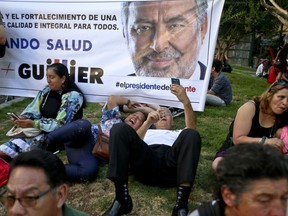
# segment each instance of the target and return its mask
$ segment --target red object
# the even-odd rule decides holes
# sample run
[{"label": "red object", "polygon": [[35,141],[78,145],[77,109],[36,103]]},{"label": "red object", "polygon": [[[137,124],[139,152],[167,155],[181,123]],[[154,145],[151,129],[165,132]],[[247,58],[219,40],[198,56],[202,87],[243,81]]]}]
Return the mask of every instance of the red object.
[{"label": "red object", "polygon": [[274,68],[276,67],[273,65],[272,65],[270,69],[270,71],[267,79],[267,83],[270,84],[274,83],[278,74],[278,70]]},{"label": "red object", "polygon": [[0,187],[5,186],[3,185],[7,184],[8,178],[10,167],[10,166],[6,161],[1,158],[0,159]]},{"label": "red object", "polygon": [[272,63],[275,58],[273,51],[273,50],[270,46],[269,50],[271,57]]}]

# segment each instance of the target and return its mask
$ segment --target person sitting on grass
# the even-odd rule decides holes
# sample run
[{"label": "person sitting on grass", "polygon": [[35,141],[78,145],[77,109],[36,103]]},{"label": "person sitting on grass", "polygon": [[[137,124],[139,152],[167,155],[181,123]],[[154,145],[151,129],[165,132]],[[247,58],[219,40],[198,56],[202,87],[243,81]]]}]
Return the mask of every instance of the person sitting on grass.
[{"label": "person sitting on grass", "polygon": [[[77,120],[49,134],[39,141],[41,142],[35,146],[44,146],[44,149],[53,152],[64,148],[69,162],[65,165],[68,178],[69,181],[78,182],[89,181],[93,180],[97,177],[99,166],[99,160],[92,154],[92,150],[98,138],[100,125],[102,132],[109,136],[111,127],[115,124],[124,122],[136,130],[142,125],[146,118],[147,113],[153,109],[147,106],[143,107],[137,102],[132,101],[124,97],[116,95],[111,95],[102,109],[101,119],[99,124],[92,124],[86,119]],[[122,104],[127,112],[128,108],[131,113],[134,109],[134,113],[130,114],[124,119],[119,109]]]},{"label": "person sitting on grass", "polygon": [[258,96],[242,105],[238,110],[235,118],[230,125],[228,134],[222,146],[216,154],[212,166],[213,170],[216,170],[217,165],[229,147],[243,143],[256,143],[258,142],[262,144],[270,145],[277,148],[280,152],[284,144],[280,138],[275,137],[275,134],[278,129],[288,125],[288,84],[284,79],[279,79],[270,86],[267,89],[261,96]]},{"label": "person sitting on grass", "polygon": [[221,71],[222,67],[222,63],[220,60],[214,59],[213,61],[210,80],[209,82],[208,89],[206,97],[206,105],[219,106],[226,106],[230,104],[232,100],[232,88],[230,82],[227,78]]},{"label": "person sitting on grass", "polygon": [[84,95],[79,87],[74,82],[69,75],[68,68],[64,65],[60,63],[55,63],[47,66],[46,75],[48,85],[43,88],[36,96],[31,103],[27,105],[18,118],[11,118],[11,120],[15,126],[22,128],[33,128],[34,130],[38,129],[39,133],[37,135],[30,137],[25,137],[25,136],[17,138],[13,137],[0,146],[0,164],[2,164],[10,161],[19,154],[30,150],[33,144],[48,134],[77,119],[83,118],[83,110],[86,106],[86,101]]}]

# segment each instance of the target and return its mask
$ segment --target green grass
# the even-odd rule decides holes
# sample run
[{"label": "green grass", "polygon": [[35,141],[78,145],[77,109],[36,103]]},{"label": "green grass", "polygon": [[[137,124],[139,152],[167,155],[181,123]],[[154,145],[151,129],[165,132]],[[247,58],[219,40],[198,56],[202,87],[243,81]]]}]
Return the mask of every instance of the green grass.
[{"label": "green grass", "polygon": [[256,71],[257,70],[253,68],[248,66],[234,65],[232,65],[233,70],[237,70],[235,71],[239,70],[243,70],[255,73]]},{"label": "green grass", "polygon": [[[207,201],[213,198],[216,186],[216,182],[211,169],[211,163],[216,152],[224,140],[227,134],[229,126],[235,115],[237,110],[241,105],[255,96],[261,94],[267,87],[266,80],[258,78],[247,73],[240,72],[233,66],[233,73],[223,73],[228,77],[232,84],[233,94],[233,101],[228,107],[205,107],[204,112],[197,112],[197,128],[202,138],[202,146],[201,155],[194,186],[190,197],[189,206],[190,210],[194,209],[202,202]],[[85,211],[93,215],[101,215],[110,205],[114,197],[114,188],[112,183],[105,178],[107,169],[107,165],[101,166],[97,180],[90,182],[70,185],[68,203],[77,209]],[[176,192],[176,188],[163,188],[146,186],[136,181],[132,175],[129,178],[129,191],[133,199],[134,205],[133,211],[130,215],[152,216],[170,215],[175,202]],[[9,139],[4,135],[12,126],[6,114],[8,111],[19,114],[23,109],[32,99],[26,99],[10,107],[1,109],[0,114],[2,121],[0,124],[0,140],[2,144]],[[93,123],[98,122],[101,112],[101,106],[96,103],[89,103],[84,117],[88,119]],[[179,117],[175,119],[173,128],[184,128],[184,117]],[[65,152],[61,152],[59,155],[65,163],[66,161]]]}]

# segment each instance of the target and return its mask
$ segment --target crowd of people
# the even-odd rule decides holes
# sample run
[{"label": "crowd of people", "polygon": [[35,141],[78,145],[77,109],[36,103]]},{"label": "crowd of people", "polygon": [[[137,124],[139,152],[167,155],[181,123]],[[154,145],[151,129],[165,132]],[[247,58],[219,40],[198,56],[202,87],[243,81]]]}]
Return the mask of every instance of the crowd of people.
[{"label": "crowd of people", "polygon": [[277,80],[281,78],[287,81],[288,81],[288,73],[287,75],[288,67],[288,43],[285,43],[283,47],[280,47],[275,58],[270,61],[267,59],[260,59],[260,61],[255,74],[258,77],[266,78],[268,84],[272,84],[273,83]]},{"label": "crowd of people", "polygon": [[[277,56],[281,64],[279,75],[264,93],[245,103],[238,109],[223,145],[216,154],[212,165],[219,187],[218,197],[213,201],[204,203],[192,212],[188,208],[190,194],[193,188],[201,152],[201,136],[197,130],[196,116],[184,87],[177,84],[171,84],[170,92],[177,97],[183,108],[185,124],[182,129],[172,130],[173,117],[169,108],[156,105],[144,104],[119,95],[110,95],[103,107],[100,122],[92,122],[82,118],[86,105],[85,97],[81,90],[70,77],[67,67],[59,62],[48,66],[46,72],[47,84],[27,106],[17,118],[11,118],[12,123],[18,128],[27,129],[36,129],[40,132],[33,136],[14,137],[0,146],[1,186],[5,185],[6,189],[4,194],[0,195],[1,202],[5,205],[8,215],[76,215],[83,216],[88,214],[74,209],[66,203],[68,191],[68,182],[87,182],[96,180],[100,164],[105,162],[93,155],[92,150],[99,137],[100,131],[109,136],[109,157],[107,177],[114,185],[115,193],[111,206],[101,215],[110,216],[129,214],[133,208],[133,200],[129,192],[128,174],[133,174],[136,180],[147,185],[166,187],[176,187],[175,204],[171,208],[172,216],[203,216],[212,215],[229,216],[246,215],[247,210],[252,215],[275,215],[284,216],[287,210],[288,188],[288,160],[285,155],[288,151],[288,113],[287,48]],[[223,62],[214,58],[206,99],[206,105],[219,106],[228,106],[232,101],[232,86],[228,78],[222,74]],[[0,54],[5,54],[5,46],[2,42],[5,38],[0,18]],[[55,152],[65,150],[67,161],[65,165]],[[138,3],[148,8],[152,9],[149,3]],[[202,29],[204,32],[206,21],[203,17]],[[138,4],[134,3],[133,11]]]}]

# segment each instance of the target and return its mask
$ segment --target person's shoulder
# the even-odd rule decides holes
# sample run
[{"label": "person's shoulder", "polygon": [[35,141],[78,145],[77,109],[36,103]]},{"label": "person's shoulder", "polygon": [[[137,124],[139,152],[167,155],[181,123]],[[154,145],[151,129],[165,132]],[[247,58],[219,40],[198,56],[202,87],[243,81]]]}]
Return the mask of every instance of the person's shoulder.
[{"label": "person's shoulder", "polygon": [[221,72],[222,75],[224,80],[228,83],[231,84],[230,81],[227,76],[226,76]]},{"label": "person's shoulder", "polygon": [[220,210],[218,201],[214,200],[212,201],[210,201],[202,203],[199,207],[190,214],[188,215],[191,216],[220,216],[224,215]]},{"label": "person's shoulder", "polygon": [[62,210],[63,208],[63,216],[88,216],[90,215],[86,213],[75,209],[66,204],[64,204]]},{"label": "person's shoulder", "polygon": [[224,80],[228,79],[221,70],[218,74],[218,78],[221,79],[226,79]]},{"label": "person's shoulder", "polygon": [[254,100],[250,100],[246,102],[241,106],[248,107],[255,108],[256,103],[255,102]]},{"label": "person's shoulder", "polygon": [[200,216],[199,213],[198,209],[197,209],[193,211],[188,215],[191,216]]},{"label": "person's shoulder", "polygon": [[50,91],[51,89],[47,84],[43,89],[38,92],[41,93],[44,95]]},{"label": "person's shoulder", "polygon": [[62,95],[69,95],[71,97],[83,97],[83,94],[77,91],[74,90],[70,91]]},{"label": "person's shoulder", "polygon": [[253,100],[249,100],[251,101],[248,101],[241,106],[238,110],[238,112],[247,112],[247,114],[253,111],[255,112],[256,108],[255,103]]},{"label": "person's shoulder", "polygon": [[119,109],[119,106],[116,106],[110,109],[107,109],[107,103],[105,103],[104,107],[103,105],[101,112],[102,110],[101,117],[101,123],[102,121],[106,122],[105,121],[117,118],[122,119],[122,115]]},{"label": "person's shoulder", "polygon": [[111,107],[109,110],[108,108],[107,104],[108,106],[107,102],[106,102],[103,107],[102,110],[102,112],[121,112],[120,107],[118,106]]}]

